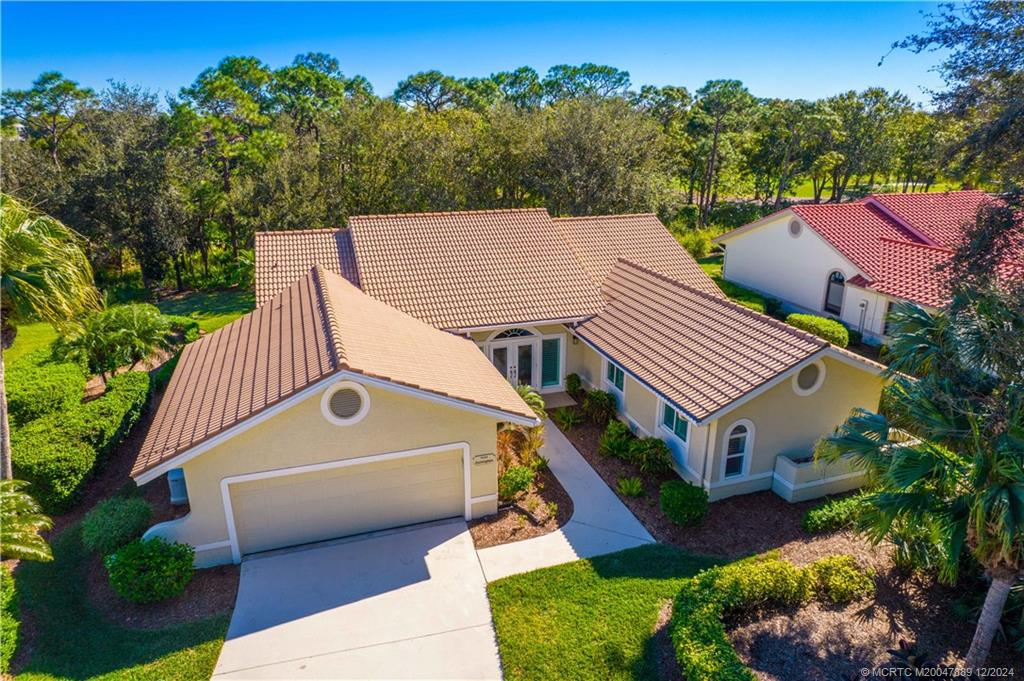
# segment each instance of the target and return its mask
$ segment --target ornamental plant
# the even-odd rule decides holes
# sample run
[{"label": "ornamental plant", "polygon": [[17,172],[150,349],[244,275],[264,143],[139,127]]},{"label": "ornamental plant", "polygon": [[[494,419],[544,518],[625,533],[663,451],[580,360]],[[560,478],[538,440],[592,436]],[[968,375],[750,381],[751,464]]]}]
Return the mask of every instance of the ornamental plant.
[{"label": "ornamental plant", "polygon": [[190,545],[174,542],[168,542],[161,538],[156,537],[146,540],[134,540],[104,559],[111,585],[118,594],[128,600],[139,603],[149,603],[161,601],[181,594],[194,575],[194,549]]}]

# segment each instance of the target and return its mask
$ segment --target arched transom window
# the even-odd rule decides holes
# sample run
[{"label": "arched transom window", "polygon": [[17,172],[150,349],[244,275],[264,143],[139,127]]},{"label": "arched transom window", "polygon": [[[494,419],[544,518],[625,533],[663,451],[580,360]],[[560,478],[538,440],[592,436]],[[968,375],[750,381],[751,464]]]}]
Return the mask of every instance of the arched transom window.
[{"label": "arched transom window", "polygon": [[523,337],[533,336],[534,334],[528,330],[520,328],[513,328],[502,332],[496,335],[493,339],[494,340]]},{"label": "arched transom window", "polygon": [[829,276],[826,293],[824,309],[827,312],[838,315],[841,313],[845,284],[845,277],[840,271],[834,271]]}]

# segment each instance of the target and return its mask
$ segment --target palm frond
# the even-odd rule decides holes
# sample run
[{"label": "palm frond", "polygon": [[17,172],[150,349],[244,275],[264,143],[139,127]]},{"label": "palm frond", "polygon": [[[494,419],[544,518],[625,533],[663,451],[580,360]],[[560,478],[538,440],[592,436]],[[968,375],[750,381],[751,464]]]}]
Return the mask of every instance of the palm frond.
[{"label": "palm frond", "polygon": [[0,480],[0,555],[5,559],[22,559],[42,561],[52,560],[52,553],[47,543],[39,533],[52,528],[52,520],[41,512],[39,504],[25,491],[28,486],[28,482],[17,480]]}]

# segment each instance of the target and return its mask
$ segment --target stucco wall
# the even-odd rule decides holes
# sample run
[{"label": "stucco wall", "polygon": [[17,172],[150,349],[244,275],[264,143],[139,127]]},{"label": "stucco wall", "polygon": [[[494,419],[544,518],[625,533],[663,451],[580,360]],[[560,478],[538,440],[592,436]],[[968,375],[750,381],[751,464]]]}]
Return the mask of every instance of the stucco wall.
[{"label": "stucco wall", "polygon": [[[564,364],[560,367],[564,384],[564,376],[570,373],[579,373],[577,368],[580,362],[578,346],[572,346],[572,333],[562,324],[549,324],[547,325],[514,325],[497,329],[470,332],[469,336],[481,349],[486,355],[488,352],[487,347],[488,339],[506,330],[514,328],[521,328],[533,331],[542,336],[553,335],[562,335]],[[541,368],[541,350],[539,345],[534,357],[534,371],[535,379],[539,385]],[[539,392],[556,392],[564,390],[564,385],[558,386],[541,387]]]},{"label": "stucco wall", "polygon": [[[797,218],[791,211],[785,211],[775,218],[754,229],[734,237],[726,242],[723,275],[725,279],[772,296],[799,308],[818,314],[824,314],[823,309],[828,276],[834,270],[840,270],[847,280],[861,271],[841,255],[812,229],[805,224],[798,237],[791,237],[788,230],[790,221]],[[843,309],[844,316],[849,306],[845,299]]]},{"label": "stucco wall", "polygon": [[[220,485],[224,477],[465,441],[470,446],[470,456],[495,453],[496,420],[492,417],[367,385],[371,406],[364,420],[349,426],[334,426],[323,417],[320,405],[322,389],[301,402],[183,464],[191,512],[184,518],[154,527],[150,533],[198,547],[227,540],[228,534]],[[470,465],[470,485],[472,498],[494,494],[497,490],[497,464],[492,456],[490,462]],[[230,553],[220,547],[197,552],[197,565],[204,566],[230,560]],[[496,500],[476,503],[472,508],[474,518],[496,512]]]}]

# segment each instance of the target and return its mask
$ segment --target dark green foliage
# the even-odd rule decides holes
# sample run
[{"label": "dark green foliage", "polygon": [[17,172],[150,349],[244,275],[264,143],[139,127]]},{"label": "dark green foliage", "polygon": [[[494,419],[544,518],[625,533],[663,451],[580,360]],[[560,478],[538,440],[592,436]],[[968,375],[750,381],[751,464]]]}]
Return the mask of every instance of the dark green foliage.
[{"label": "dark green foliage", "polygon": [[149,603],[161,601],[179,595],[193,577],[194,548],[189,545],[175,542],[167,542],[161,538],[155,537],[147,540],[135,540],[105,558],[104,562],[111,584],[117,593],[128,600],[139,603]]},{"label": "dark green foliage", "polygon": [[770,316],[778,318],[782,313],[782,302],[778,299],[770,297],[766,297],[764,300],[764,312]]},{"label": "dark green foliage", "polygon": [[152,382],[152,388],[153,392],[159,392],[165,389],[168,385],[172,377],[181,355],[180,351],[159,367],[153,375]]},{"label": "dark green foliage", "polygon": [[609,420],[606,427],[599,439],[599,453],[604,456],[610,456],[624,460],[630,460],[633,442],[636,438],[626,425],[616,419]]},{"label": "dark green foliage", "polygon": [[101,397],[73,408],[38,419],[21,428],[12,431],[12,456],[16,477],[31,482],[31,492],[48,513],[65,511],[72,504],[82,484],[92,471],[97,461],[106,457],[123,439],[140,416],[147,402],[149,393],[149,375],[143,372],[130,372],[113,377],[109,382],[106,393]]},{"label": "dark green foliage", "polygon": [[642,480],[638,477],[624,477],[617,480],[617,491],[624,496],[631,497],[638,497],[644,495],[644,488]]},{"label": "dark green foliage", "polygon": [[553,412],[552,417],[557,426],[564,431],[570,430],[583,422],[583,416],[575,407],[560,407]]},{"label": "dark green foliage", "polygon": [[79,365],[69,362],[51,361],[49,351],[39,350],[11,362],[6,368],[5,376],[10,424],[13,429],[48,414],[73,408],[82,400],[86,382],[85,374]]},{"label": "dark green foliage", "polygon": [[847,555],[837,555],[819,559],[808,568],[811,572],[815,590],[821,599],[834,604],[846,604],[872,596],[875,590],[875,585],[871,574],[860,569],[853,558]]},{"label": "dark green foliage", "polygon": [[708,493],[702,488],[691,484],[683,480],[670,480],[663,483],[660,488],[660,506],[665,515],[673,522],[682,526],[697,524],[706,516],[708,509]]},{"label": "dark green foliage", "polygon": [[604,425],[614,418],[617,411],[617,402],[615,396],[609,392],[597,390],[589,391],[584,399],[584,410],[591,421],[598,425]]},{"label": "dark green foliage", "polygon": [[802,521],[802,529],[809,534],[817,534],[853,528],[857,520],[858,513],[864,506],[864,495],[857,494],[852,496],[828,500],[814,507],[806,512]]},{"label": "dark green foliage", "polygon": [[498,490],[499,498],[503,500],[510,500],[519,494],[528,490],[532,484],[535,476],[535,472],[531,467],[517,465],[509,467],[500,477],[498,481]]},{"label": "dark green foliage", "polygon": [[116,496],[105,500],[92,509],[85,517],[82,524],[82,542],[87,549],[105,555],[113,552],[141,535],[149,525],[153,510],[141,496],[120,497]]},{"label": "dark green foliage", "polygon": [[808,332],[820,337],[839,347],[846,348],[850,341],[849,333],[846,327],[838,321],[828,318],[807,314],[794,313],[787,316],[785,322],[790,325]]},{"label": "dark green foliage", "polygon": [[859,346],[863,344],[863,335],[860,331],[853,329],[848,329],[849,345],[854,346]]},{"label": "dark green foliage", "polygon": [[167,336],[171,325],[155,306],[144,303],[133,303],[111,307],[86,317],[75,330],[59,340],[54,347],[55,353],[69,360],[86,363],[92,373],[106,375],[121,367],[133,367],[150,356],[157,350],[168,346]]},{"label": "dark green foliage", "polygon": [[199,321],[191,317],[176,315],[164,315],[164,318],[167,322],[171,331],[180,335],[185,343],[191,343],[198,339],[200,334]]},{"label": "dark green foliage", "polygon": [[579,375],[575,373],[569,373],[565,379],[565,385],[567,393],[575,400],[580,401],[584,395],[584,391],[581,379]]},{"label": "dark green foliage", "polygon": [[766,298],[760,294],[719,277],[713,277],[715,282],[727,297],[733,301],[747,308],[763,314],[767,312]]},{"label": "dark green foliage", "polygon": [[630,445],[629,458],[643,473],[659,474],[668,472],[672,470],[670,452],[666,443],[659,438],[653,437],[636,438]]},{"label": "dark green foliage", "polygon": [[18,634],[20,626],[19,617],[19,600],[13,576],[8,565],[0,565],[0,674],[7,675],[10,671],[10,663],[14,656],[18,642]]}]

